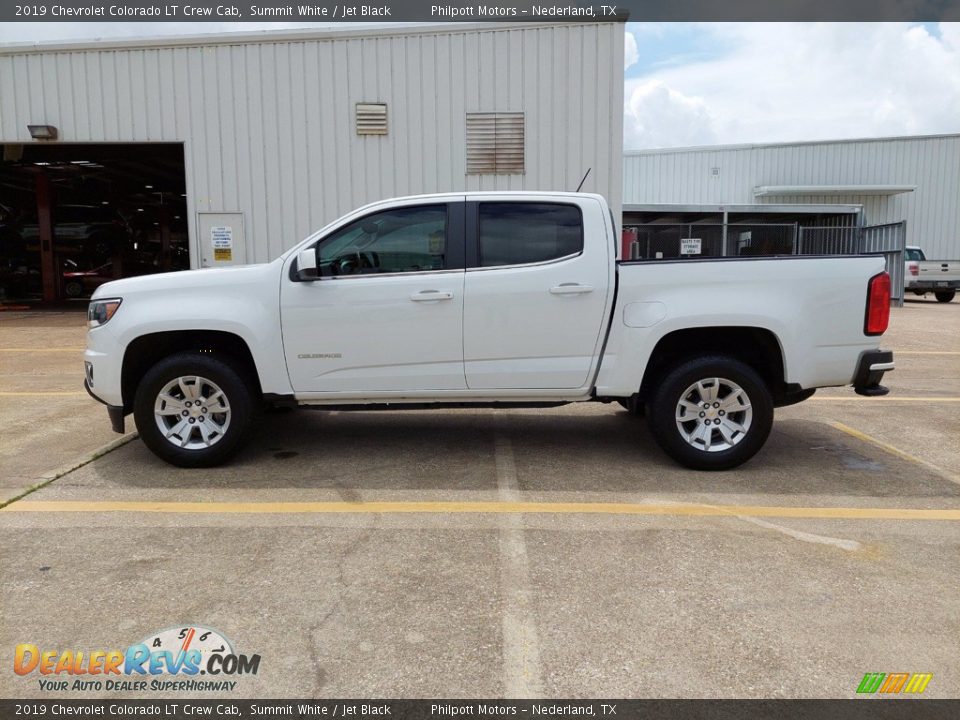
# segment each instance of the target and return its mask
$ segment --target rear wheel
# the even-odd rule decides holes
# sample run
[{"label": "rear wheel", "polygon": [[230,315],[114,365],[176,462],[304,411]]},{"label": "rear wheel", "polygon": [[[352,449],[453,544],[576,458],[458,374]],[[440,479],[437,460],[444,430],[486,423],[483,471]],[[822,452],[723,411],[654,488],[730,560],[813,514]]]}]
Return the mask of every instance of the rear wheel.
[{"label": "rear wheel", "polygon": [[935,292],[935,296],[938,302],[945,303],[951,302],[954,299],[956,292],[955,290],[951,290],[947,291],[941,291]]},{"label": "rear wheel", "polygon": [[160,458],[178,467],[210,467],[224,462],[238,450],[251,416],[252,406],[250,390],[244,380],[234,367],[226,361],[207,355],[187,352],[174,355],[162,360],[147,372],[137,390],[134,405],[134,415],[137,428],[144,443]]},{"label": "rear wheel", "polygon": [[735,359],[723,356],[712,356],[688,361],[667,374],[661,381],[650,404],[648,420],[652,434],[664,451],[674,459],[689,468],[701,470],[725,470],[741,465],[758,452],[768,437],[773,421],[773,401],[766,384],[751,367]]}]

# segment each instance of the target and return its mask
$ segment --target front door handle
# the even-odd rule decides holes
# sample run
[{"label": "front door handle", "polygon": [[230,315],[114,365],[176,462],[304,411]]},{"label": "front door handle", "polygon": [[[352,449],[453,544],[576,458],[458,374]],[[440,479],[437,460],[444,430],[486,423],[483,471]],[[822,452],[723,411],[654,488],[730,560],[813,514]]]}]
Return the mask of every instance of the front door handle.
[{"label": "front door handle", "polygon": [[576,283],[562,283],[549,289],[549,293],[557,295],[574,294],[580,294],[592,292],[594,290],[593,286]]},{"label": "front door handle", "polygon": [[448,291],[428,290],[424,290],[412,294],[409,299],[416,302],[429,302],[445,300],[450,300],[454,297],[453,293]]}]

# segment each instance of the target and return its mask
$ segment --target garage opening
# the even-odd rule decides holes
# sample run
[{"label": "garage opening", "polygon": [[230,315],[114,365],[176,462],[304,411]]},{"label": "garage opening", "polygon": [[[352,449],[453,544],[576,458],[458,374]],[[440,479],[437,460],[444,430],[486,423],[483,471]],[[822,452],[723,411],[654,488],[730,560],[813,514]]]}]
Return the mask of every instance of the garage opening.
[{"label": "garage opening", "polygon": [[55,303],[82,303],[98,286],[113,279],[186,269],[190,267],[183,144],[176,143],[143,144],[3,144],[0,166],[0,302]]}]

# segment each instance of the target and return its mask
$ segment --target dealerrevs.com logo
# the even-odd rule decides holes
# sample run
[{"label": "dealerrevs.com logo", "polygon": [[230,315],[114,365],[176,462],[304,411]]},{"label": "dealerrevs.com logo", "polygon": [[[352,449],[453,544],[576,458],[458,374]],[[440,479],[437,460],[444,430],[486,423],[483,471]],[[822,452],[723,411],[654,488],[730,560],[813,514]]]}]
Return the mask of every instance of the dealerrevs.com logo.
[{"label": "dealerrevs.com logo", "polygon": [[238,683],[237,677],[257,674],[261,658],[259,654],[248,655],[236,652],[231,642],[220,632],[211,628],[194,625],[182,625],[161,630],[122,650],[45,650],[30,642],[16,645],[14,656],[14,672],[21,676],[37,676],[40,691],[164,691],[233,691]]}]

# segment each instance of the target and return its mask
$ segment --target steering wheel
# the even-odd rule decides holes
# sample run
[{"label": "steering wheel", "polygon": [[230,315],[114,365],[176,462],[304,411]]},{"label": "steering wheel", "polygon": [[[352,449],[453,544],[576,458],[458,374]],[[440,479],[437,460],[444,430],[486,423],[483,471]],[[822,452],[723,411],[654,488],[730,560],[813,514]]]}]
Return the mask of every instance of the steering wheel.
[{"label": "steering wheel", "polygon": [[342,255],[331,262],[331,268],[333,275],[349,275],[358,273],[362,265],[360,253],[352,253],[354,254]]},{"label": "steering wheel", "polygon": [[380,258],[378,253],[374,252],[364,252],[359,251],[343,255],[335,259],[331,264],[331,270],[334,275],[345,275],[360,274],[367,269],[375,269],[380,268]]}]

